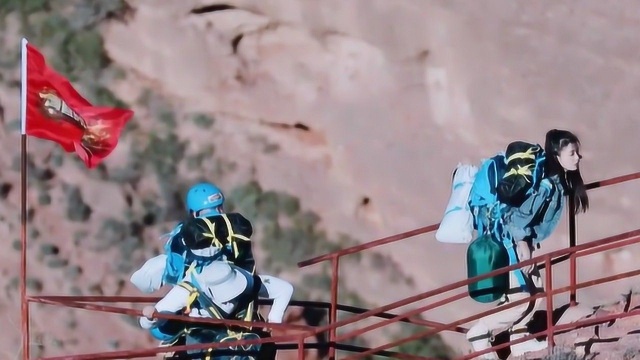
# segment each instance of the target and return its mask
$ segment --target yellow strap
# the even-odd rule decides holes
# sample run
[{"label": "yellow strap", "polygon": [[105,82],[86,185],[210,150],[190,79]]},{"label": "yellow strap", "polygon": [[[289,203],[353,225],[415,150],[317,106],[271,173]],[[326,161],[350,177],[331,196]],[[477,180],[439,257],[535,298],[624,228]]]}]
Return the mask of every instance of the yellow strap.
[{"label": "yellow strap", "polygon": [[228,233],[227,240],[230,244],[232,240],[232,238],[235,234],[234,233],[230,222],[228,218],[227,214],[223,214],[221,215],[225,222],[227,227]]},{"label": "yellow strap", "polygon": [[234,234],[234,237],[247,241],[251,241],[249,240],[251,239],[243,235],[239,234]]},{"label": "yellow strap", "polygon": [[240,331],[241,332],[236,332],[231,330],[227,330],[228,336],[227,336],[219,341],[221,342],[225,340],[231,339],[238,340],[242,340],[242,338],[244,334],[244,332]]},{"label": "yellow strap", "polygon": [[530,182],[526,177],[532,175],[531,167],[535,164],[530,164],[523,167],[519,165],[517,169],[512,168],[509,172],[505,173],[504,177],[502,178],[505,178],[512,175],[521,176],[525,176],[525,181]]},{"label": "yellow strap", "polygon": [[[235,238],[241,239],[246,241],[250,241],[250,238],[240,234],[236,234],[233,229],[227,214],[222,214],[220,215],[225,222],[228,232],[227,238],[228,244],[230,244],[234,253],[234,256],[236,259],[239,255],[239,251],[237,243],[234,239]],[[211,231],[211,234],[202,234],[208,237],[213,237],[212,246],[214,243],[217,247],[222,248],[223,246],[220,242],[215,236],[215,224],[206,218],[202,218],[205,222]],[[251,273],[253,276],[255,273],[255,264]]]},{"label": "yellow strap", "polygon": [[198,296],[198,293],[196,292],[194,293],[190,293],[188,298],[187,301],[187,305],[186,305],[184,313],[187,314],[189,314],[191,310],[191,307],[196,300]]},{"label": "yellow strap", "polygon": [[208,218],[204,217],[202,218],[201,218],[207,225],[210,231],[210,233],[203,233],[204,236],[212,238],[212,242],[211,244],[216,246],[217,247],[222,248],[223,246],[220,241],[216,238],[215,233],[215,224],[211,222]]},{"label": "yellow strap", "polygon": [[[191,310],[191,307],[196,300],[199,295],[198,289],[191,284],[186,281],[183,281],[178,285],[189,291],[189,296],[187,300],[187,304],[185,308],[185,314],[189,314]],[[187,270],[185,274],[185,278],[195,271],[196,262],[193,262]]]},{"label": "yellow strap", "polygon": [[[240,331],[241,332],[230,331],[232,330],[227,330],[228,336],[227,336],[219,341],[221,342],[225,342],[223,341],[231,339],[238,341],[243,340],[243,338],[244,332]],[[245,350],[252,345],[240,345],[241,348]],[[237,350],[239,346],[234,346],[236,347],[229,347],[229,349],[232,349]]]},{"label": "yellow strap", "polygon": [[219,313],[215,307],[209,307],[210,312],[216,317],[219,319],[223,319],[222,315]]},{"label": "yellow strap", "polygon": [[227,214],[222,214],[222,216],[227,226],[228,231],[228,235],[227,239],[230,243],[231,242],[233,237],[241,239],[246,241],[250,241],[250,238],[240,234],[236,234],[233,230],[229,219],[228,218]]},{"label": "yellow strap", "polygon": [[532,147],[525,152],[520,152],[513,154],[508,158],[506,159],[507,163],[517,159],[535,159],[534,148]]},{"label": "yellow strap", "polygon": [[222,216],[225,222],[227,227],[228,233],[227,239],[228,243],[232,245],[234,253],[235,258],[239,255],[239,251],[237,245],[235,241],[233,241],[233,237],[237,235],[233,232],[233,230],[231,224],[228,218],[227,214],[222,214]]},{"label": "yellow strap", "polygon": [[185,289],[190,292],[197,291],[197,289],[190,284],[186,282],[183,282],[177,285]]},{"label": "yellow strap", "polygon": [[254,303],[255,302],[251,301],[248,306],[246,310],[246,313],[242,321],[251,322],[253,318],[253,311]]},{"label": "yellow strap", "polygon": [[233,230],[229,219],[228,218],[227,214],[222,214],[222,216],[227,226],[228,231],[228,235],[227,239],[230,243],[232,241],[232,237],[238,238],[246,241],[250,241],[250,238],[240,234],[236,234]]},{"label": "yellow strap", "polygon": [[196,266],[196,262],[195,261],[191,263],[191,264],[185,273],[185,278],[188,274],[189,275],[195,271]]}]

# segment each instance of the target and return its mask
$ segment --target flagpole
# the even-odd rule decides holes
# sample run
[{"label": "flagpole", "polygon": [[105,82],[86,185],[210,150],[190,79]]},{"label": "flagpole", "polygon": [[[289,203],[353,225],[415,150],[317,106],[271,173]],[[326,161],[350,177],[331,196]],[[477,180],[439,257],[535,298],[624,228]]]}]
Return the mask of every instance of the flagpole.
[{"label": "flagpole", "polygon": [[26,288],[27,270],[27,233],[26,229],[27,221],[27,146],[26,123],[27,97],[27,41],[24,37],[21,42],[21,99],[20,103],[21,131],[21,224],[20,228],[21,234],[21,272],[20,276],[21,304],[21,310],[22,349],[23,359],[27,360],[30,358],[29,307]]}]

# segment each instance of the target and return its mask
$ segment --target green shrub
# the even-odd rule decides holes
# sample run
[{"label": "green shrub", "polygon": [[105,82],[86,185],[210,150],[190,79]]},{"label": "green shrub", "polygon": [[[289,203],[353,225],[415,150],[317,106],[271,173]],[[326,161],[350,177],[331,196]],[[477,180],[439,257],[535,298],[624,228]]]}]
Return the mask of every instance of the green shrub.
[{"label": "green shrub", "polygon": [[27,289],[32,290],[30,291],[41,292],[43,289],[43,285],[42,281],[36,278],[31,277],[26,279],[26,283]]},{"label": "green shrub", "polygon": [[44,243],[40,245],[40,253],[44,255],[55,255],[59,254],[59,248],[57,245],[49,243]]},{"label": "green shrub", "polygon": [[82,275],[83,271],[81,267],[76,265],[68,267],[65,271],[65,276],[70,280],[74,280],[78,278]]},{"label": "green shrub", "polygon": [[193,116],[193,120],[195,124],[199,127],[203,129],[208,129],[212,127],[215,122],[215,118],[205,115],[207,114],[197,114]]},{"label": "green shrub", "polygon": [[41,190],[38,195],[38,203],[41,205],[47,205],[51,204],[51,196],[45,191],[47,190]]},{"label": "green shrub", "polygon": [[55,258],[47,261],[47,266],[51,268],[60,268],[65,267],[69,264],[68,260],[59,258]]},{"label": "green shrub", "polygon": [[121,221],[111,218],[109,218],[103,222],[96,236],[96,245],[93,249],[96,251],[104,251],[119,243],[128,236],[128,228],[127,224]]},{"label": "green shrub", "polygon": [[92,210],[90,206],[84,202],[79,188],[76,186],[72,186],[67,192],[68,199],[66,213],[69,220],[76,222],[83,222],[88,221],[92,213]]},{"label": "green shrub", "polygon": [[[437,336],[423,337],[406,343],[399,346],[396,351],[408,354],[445,360],[452,359],[455,354],[454,354],[452,350],[442,339],[438,334]],[[403,339],[426,330],[425,328],[416,328],[415,326],[406,324],[401,324],[402,329],[397,339]]]}]

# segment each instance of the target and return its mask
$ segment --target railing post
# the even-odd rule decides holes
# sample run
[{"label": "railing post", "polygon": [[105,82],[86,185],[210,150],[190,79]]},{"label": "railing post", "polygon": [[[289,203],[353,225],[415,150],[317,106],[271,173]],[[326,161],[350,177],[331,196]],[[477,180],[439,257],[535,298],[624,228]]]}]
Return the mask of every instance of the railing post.
[{"label": "railing post", "polygon": [[297,359],[300,360],[304,360],[305,358],[305,341],[304,343],[305,338],[304,336],[300,336],[298,340],[298,349],[297,353],[298,353]]},{"label": "railing post", "polygon": [[554,332],[553,315],[554,308],[553,303],[553,277],[551,260],[551,256],[547,255],[545,259],[545,280],[546,304],[547,310],[546,314],[547,326],[547,331],[548,353],[550,356],[553,354],[554,344],[554,340],[553,336]]},{"label": "railing post", "polygon": [[[329,324],[333,325],[337,320],[338,287],[339,271],[339,255],[332,256],[332,269],[331,292],[331,302],[330,309]],[[329,352],[329,360],[335,360],[335,354],[336,350],[335,346],[336,332],[336,328],[329,329],[329,339],[330,343]]]},{"label": "railing post", "polygon": [[[570,195],[568,198],[569,218],[568,224],[569,226],[569,248],[573,248],[577,245],[576,224],[575,202],[574,197]],[[575,253],[570,253],[570,284],[571,288],[570,293],[570,297],[569,301],[571,306],[575,306],[577,303],[577,299],[575,286],[577,281],[577,269],[576,258]]]}]

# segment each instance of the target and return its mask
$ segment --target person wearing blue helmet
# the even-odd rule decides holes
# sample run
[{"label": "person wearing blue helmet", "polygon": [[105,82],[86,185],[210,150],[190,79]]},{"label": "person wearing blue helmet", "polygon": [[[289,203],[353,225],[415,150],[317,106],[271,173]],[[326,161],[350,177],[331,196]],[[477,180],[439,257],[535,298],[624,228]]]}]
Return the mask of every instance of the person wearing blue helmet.
[{"label": "person wearing blue helmet", "polygon": [[[165,253],[148,260],[142,267],[133,274],[130,280],[140,291],[147,293],[152,293],[166,284],[174,285],[179,283],[184,277],[188,269],[193,265],[195,272],[199,271],[202,267],[216,260],[228,260],[255,275],[255,263],[252,252],[250,238],[253,232],[252,224],[239,213],[225,213],[223,208],[225,197],[221,190],[213,183],[202,182],[194,185],[188,190],[185,199],[185,207],[189,217],[184,221],[177,224],[167,236],[167,240],[164,247]],[[202,234],[209,237],[202,240]]]},{"label": "person wearing blue helmet", "polygon": [[[210,183],[197,183],[189,189],[185,198],[185,205],[188,217],[177,225],[168,236],[165,246],[165,253],[148,260],[142,267],[132,275],[131,282],[140,290],[146,293],[155,292],[163,286],[180,284],[186,278],[198,274],[211,263],[221,260],[228,262],[249,273],[255,279],[255,284],[260,284],[261,278],[257,275],[250,238],[254,232],[251,222],[239,213],[225,213],[223,206],[225,197],[218,187]],[[252,301],[246,310],[249,321],[264,320],[258,312],[258,308]],[[151,335],[167,344],[184,341],[184,338],[165,338],[156,328]],[[262,332],[256,332],[262,336],[268,336]]]},{"label": "person wearing blue helmet", "polygon": [[215,260],[227,260],[255,275],[255,262],[252,252],[252,245],[250,241],[253,231],[251,222],[239,213],[225,213],[223,206],[225,198],[221,190],[215,184],[203,182],[193,185],[187,192],[185,203],[189,218],[177,225],[164,248],[167,255],[165,270],[163,276],[166,283],[175,284],[182,280],[188,268],[193,265],[196,271]]}]

